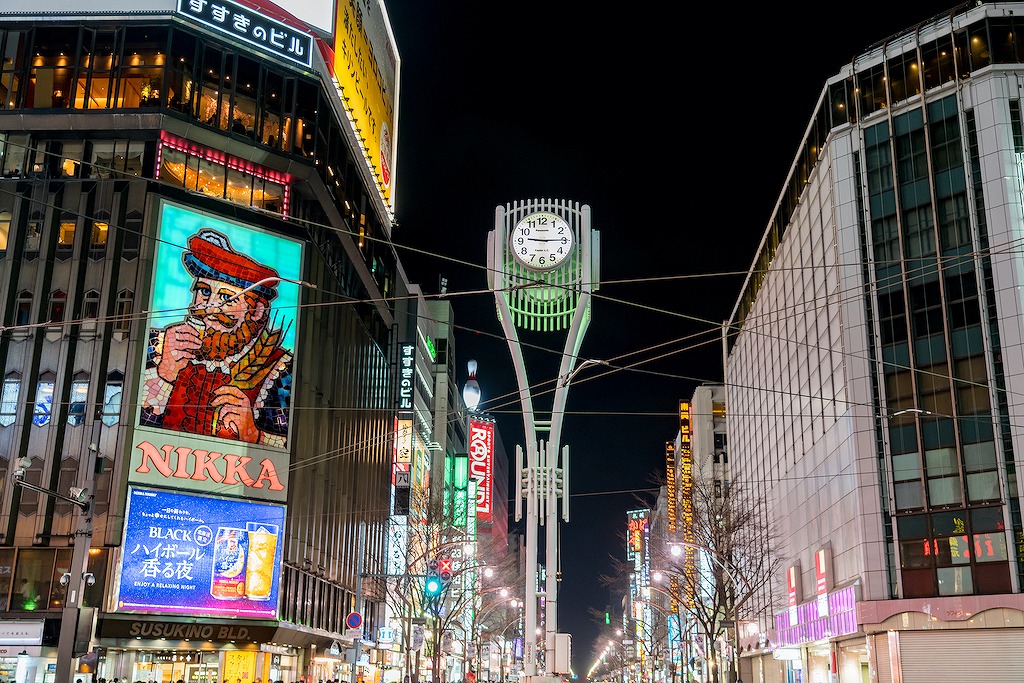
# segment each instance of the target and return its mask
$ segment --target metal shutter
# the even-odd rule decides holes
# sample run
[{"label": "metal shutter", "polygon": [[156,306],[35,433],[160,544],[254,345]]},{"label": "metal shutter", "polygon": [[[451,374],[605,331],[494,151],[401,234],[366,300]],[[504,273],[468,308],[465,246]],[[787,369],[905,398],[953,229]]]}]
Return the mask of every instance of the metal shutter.
[{"label": "metal shutter", "polygon": [[869,666],[873,668],[878,683],[892,683],[893,679],[892,672],[892,665],[890,659],[890,641],[887,633],[884,632],[868,636],[869,648]]},{"label": "metal shutter", "polygon": [[939,681],[964,680],[983,681],[987,683],[1021,683],[1024,679],[1024,629],[990,629],[962,630],[900,631],[899,636],[899,653],[902,665],[903,683],[935,683]]}]

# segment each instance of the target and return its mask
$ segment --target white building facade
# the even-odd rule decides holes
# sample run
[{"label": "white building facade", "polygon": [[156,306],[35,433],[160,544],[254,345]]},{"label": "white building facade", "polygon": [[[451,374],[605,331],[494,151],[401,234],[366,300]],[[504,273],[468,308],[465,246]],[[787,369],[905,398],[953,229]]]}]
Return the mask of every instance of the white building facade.
[{"label": "white building facade", "polygon": [[761,599],[775,618],[744,630],[742,680],[765,682],[943,681],[962,671],[987,682],[1024,680],[1024,549],[1016,462],[1024,448],[1020,420],[1024,390],[1021,239],[1024,216],[1022,185],[1024,52],[1017,36],[1024,3],[978,5],[913,27],[856,58],[826,84],[729,324],[726,378],[730,474],[734,482],[756,491],[776,532],[765,539],[766,549],[785,557],[783,573]]}]

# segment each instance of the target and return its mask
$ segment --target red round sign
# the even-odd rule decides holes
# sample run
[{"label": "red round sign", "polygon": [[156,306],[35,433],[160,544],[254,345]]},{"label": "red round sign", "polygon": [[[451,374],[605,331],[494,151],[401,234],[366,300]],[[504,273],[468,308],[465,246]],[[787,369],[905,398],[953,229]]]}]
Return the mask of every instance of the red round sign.
[{"label": "red round sign", "polygon": [[350,612],[346,617],[346,625],[351,629],[356,629],[361,627],[363,620],[361,614],[357,612]]}]

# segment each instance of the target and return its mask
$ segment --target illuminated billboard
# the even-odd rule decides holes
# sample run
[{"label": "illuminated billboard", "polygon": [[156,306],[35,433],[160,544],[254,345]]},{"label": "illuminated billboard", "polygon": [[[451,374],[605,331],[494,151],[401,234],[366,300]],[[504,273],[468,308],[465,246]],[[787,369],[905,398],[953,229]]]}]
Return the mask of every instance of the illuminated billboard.
[{"label": "illuminated billboard", "polygon": [[215,30],[246,42],[273,55],[299,64],[307,68],[311,67],[314,46],[312,35],[232,0],[219,0],[215,3],[202,0],[178,0],[178,12]]},{"label": "illuminated billboard", "polygon": [[276,618],[282,554],[285,507],[281,505],[192,495],[184,493],[129,487],[122,552],[118,576],[116,610],[158,613],[223,615],[242,617]]},{"label": "illuminated billboard", "polygon": [[397,99],[400,64],[397,47],[383,2],[358,2],[354,0],[338,0],[335,24],[334,69],[346,109],[350,112],[355,132],[365,150],[366,158],[372,168],[385,201],[390,205],[394,193],[392,173],[394,166],[398,104]]},{"label": "illuminated billboard", "polygon": [[158,238],[154,264],[154,285],[148,313],[148,336],[138,401],[140,408],[130,457],[129,482],[149,485],[278,501],[287,500],[288,450],[293,368],[303,250],[302,243],[163,201],[160,206]]},{"label": "illuminated billboard", "polygon": [[492,496],[494,444],[494,422],[472,417],[469,421],[469,438],[470,478],[477,482],[476,495],[476,515],[478,520],[488,523],[492,522]]}]

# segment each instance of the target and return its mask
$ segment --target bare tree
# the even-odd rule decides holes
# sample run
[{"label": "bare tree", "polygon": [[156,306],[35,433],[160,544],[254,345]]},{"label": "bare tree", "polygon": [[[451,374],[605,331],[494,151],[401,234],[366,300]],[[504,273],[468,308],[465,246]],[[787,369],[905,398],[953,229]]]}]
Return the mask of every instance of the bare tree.
[{"label": "bare tree", "polygon": [[706,637],[705,655],[710,666],[711,681],[723,681],[724,663],[716,643],[727,643],[734,648],[738,641],[738,621],[755,619],[763,615],[752,613],[755,606],[761,604],[772,610],[772,603],[763,599],[771,594],[771,586],[781,570],[782,559],[773,552],[776,536],[762,515],[762,506],[736,481],[724,491],[716,482],[698,478],[694,481],[691,491],[692,522],[662,543],[652,543],[652,568],[665,570],[670,579],[663,589],[680,612],[686,612],[698,635]]},{"label": "bare tree", "polygon": [[[455,524],[450,509],[423,496],[411,506],[420,513],[410,516],[410,523],[402,529],[403,539],[392,538],[392,543],[402,549],[395,552],[398,563],[405,568],[404,572],[371,577],[382,581],[374,586],[380,588],[382,583],[386,600],[392,612],[398,616],[405,650],[405,670],[412,673],[412,679],[418,683],[419,659],[422,650],[431,658],[431,671],[435,680],[441,681],[442,646],[457,632],[472,632],[473,626],[467,626],[473,607],[483,613],[480,598],[489,591],[483,585],[482,574],[486,566],[494,571],[488,584],[497,586],[506,581],[513,583],[510,573],[514,574],[511,558],[503,558],[497,563],[486,564],[484,559],[490,556],[488,547],[473,547],[464,527]],[[452,570],[438,596],[431,596],[426,589],[429,563],[446,559],[451,559]],[[414,632],[417,622],[428,628],[434,635],[432,641],[423,643],[423,648],[414,648]]]}]

